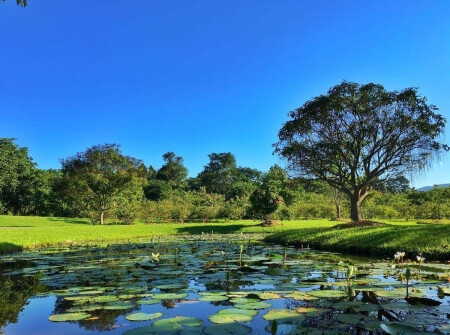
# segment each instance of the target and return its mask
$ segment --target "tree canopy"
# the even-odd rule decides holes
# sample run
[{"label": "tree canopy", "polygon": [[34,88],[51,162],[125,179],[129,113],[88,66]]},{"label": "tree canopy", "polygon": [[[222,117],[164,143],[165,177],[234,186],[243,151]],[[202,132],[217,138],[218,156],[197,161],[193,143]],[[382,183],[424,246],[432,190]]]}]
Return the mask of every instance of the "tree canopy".
[{"label": "tree canopy", "polygon": [[145,167],[141,161],[124,155],[120,151],[120,147],[115,144],[107,144],[90,147],[85,151],[61,161],[62,167],[62,171],[68,181],[67,189],[87,206],[94,211],[98,213],[100,224],[104,223],[104,213],[113,207],[115,201],[119,200],[119,203],[136,197],[135,193],[142,192],[142,182],[139,181],[144,178],[146,171]]},{"label": "tree canopy", "polygon": [[419,95],[416,88],[408,88],[401,91],[386,91],[383,86],[371,83],[364,85],[345,81],[330,89],[327,94],[321,95],[307,102],[301,107],[289,113],[291,119],[284,124],[279,133],[279,142],[275,144],[275,152],[286,158],[289,168],[300,175],[317,178],[324,181],[348,196],[351,201],[351,217],[353,221],[360,221],[360,205],[369,192],[371,183],[375,180],[382,182],[410,171],[427,167],[431,162],[435,154],[448,150],[448,146],[439,142],[439,137],[444,131],[446,120],[436,112],[438,108],[427,103],[426,98]]},{"label": "tree canopy", "polygon": [[36,169],[35,164],[29,156],[27,148],[18,146],[13,138],[0,138],[0,213],[6,210],[9,210],[16,214],[28,214],[34,193],[36,178]]}]

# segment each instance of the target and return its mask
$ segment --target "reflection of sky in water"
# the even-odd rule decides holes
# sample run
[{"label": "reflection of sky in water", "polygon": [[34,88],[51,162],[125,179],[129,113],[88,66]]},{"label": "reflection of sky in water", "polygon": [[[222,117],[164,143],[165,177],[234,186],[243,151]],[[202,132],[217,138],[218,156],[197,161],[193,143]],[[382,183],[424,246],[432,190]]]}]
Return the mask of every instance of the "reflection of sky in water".
[{"label": "reflection of sky in water", "polygon": [[[132,310],[115,311],[119,316],[115,317],[113,329],[104,331],[83,329],[77,322],[52,322],[47,319],[54,313],[57,300],[55,295],[31,298],[20,314],[18,323],[8,325],[2,329],[6,335],[41,334],[90,334],[105,333],[113,335],[121,334],[130,329],[150,325],[152,321],[133,322],[125,319],[125,315],[138,312],[150,313],[163,312],[162,318],[169,318],[177,316],[188,316],[204,320],[203,327],[212,324],[207,317],[225,308],[234,308],[230,301],[214,302],[198,301],[198,292],[208,291],[209,285],[218,285],[213,290],[223,290],[227,271],[232,273],[230,282],[238,284],[229,291],[300,291],[305,292],[324,288],[313,282],[345,282],[345,268],[337,262],[348,258],[333,255],[330,263],[323,262],[328,253],[307,252],[307,259],[302,259],[303,252],[291,248],[271,247],[269,251],[283,254],[286,249],[291,256],[286,263],[279,259],[269,259],[266,248],[257,246],[245,248],[242,262],[258,271],[235,274],[239,267],[233,252],[239,254],[239,245],[222,244],[221,249],[227,250],[226,256],[212,253],[208,254],[213,246],[203,242],[199,244],[199,251],[194,253],[190,250],[194,245],[179,245],[180,253],[177,257],[179,263],[183,267],[181,273],[179,264],[175,266],[172,249],[178,247],[175,243],[164,245],[166,254],[161,252],[161,262],[155,265],[167,272],[164,277],[146,281],[141,279],[130,285],[141,285],[145,286],[149,283],[184,283],[189,296],[182,301],[176,301],[172,304],[138,305]],[[292,308],[298,306],[306,306],[310,303],[286,299],[264,300],[272,305],[269,309],[259,310],[257,315],[251,322],[243,324],[251,326],[254,334],[268,334],[267,328],[271,324],[262,318],[268,310],[278,308]],[[356,278],[363,280],[365,278],[389,285],[381,285],[373,290],[390,289],[405,285],[398,282],[398,275],[384,275],[384,272],[389,271],[389,267],[384,264],[382,269],[373,264],[370,271],[366,269],[366,275]],[[427,296],[436,297],[436,290],[430,289],[431,284],[420,288]],[[288,333],[294,326],[279,324],[278,333]],[[219,263],[209,271],[205,269],[205,263],[214,259]],[[49,268],[54,269],[54,262],[61,259],[59,253],[53,261],[50,254]],[[151,292],[179,292],[174,290],[170,291],[149,287]],[[449,296],[439,300],[445,305],[449,304]],[[203,258],[200,262],[192,262],[193,255]],[[347,292],[349,288],[336,286],[335,289]],[[97,257],[106,254],[104,250],[100,250]],[[58,287],[64,284],[56,282],[52,285]],[[83,286],[73,281],[72,286]],[[112,258],[118,259],[121,255],[117,254]],[[127,260],[128,255],[124,254],[122,259]],[[416,281],[411,281],[412,287],[416,285]],[[361,301],[361,293],[356,299]],[[154,270],[150,267],[147,274]],[[221,274],[216,276],[216,270]],[[268,281],[275,279],[275,283]],[[395,283],[391,287],[388,283]],[[297,255],[301,258],[296,260]],[[314,260],[316,254],[318,259]]]}]

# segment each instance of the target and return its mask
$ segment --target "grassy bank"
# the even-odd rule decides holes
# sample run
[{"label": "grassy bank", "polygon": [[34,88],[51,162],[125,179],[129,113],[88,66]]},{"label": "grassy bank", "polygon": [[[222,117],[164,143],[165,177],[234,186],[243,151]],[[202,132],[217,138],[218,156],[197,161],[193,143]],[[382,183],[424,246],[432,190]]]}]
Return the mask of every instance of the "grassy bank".
[{"label": "grassy bank", "polygon": [[308,245],[317,249],[355,254],[360,254],[371,257],[392,257],[396,251],[402,251],[406,252],[406,257],[415,260],[417,255],[422,254],[429,260],[435,260],[446,261],[450,260],[450,223],[428,224],[419,224],[403,223],[397,222],[378,227],[367,227],[338,229],[335,227],[320,227],[280,231],[265,238],[266,242],[295,246]]},{"label": "grassy bank", "polygon": [[91,241],[113,241],[140,238],[147,238],[158,235],[200,234],[213,232],[218,234],[237,233],[272,233],[301,227],[305,228],[318,227],[332,227],[335,223],[328,220],[293,221],[285,222],[279,226],[266,228],[259,226],[259,222],[248,220],[237,221],[202,223],[176,223],[144,224],[139,222],[131,226],[117,225],[107,225],[103,226],[92,225],[88,219],[68,218],[34,217],[6,216],[0,216],[0,253],[4,253],[26,249],[63,243],[83,243]]},{"label": "grassy bank", "polygon": [[173,235],[209,233],[213,232],[218,234],[237,233],[267,233],[269,242],[299,246],[303,244],[326,250],[346,252],[377,256],[390,256],[397,251],[406,251],[410,257],[422,252],[429,259],[438,259],[445,260],[449,259],[450,237],[450,220],[445,224],[416,224],[416,221],[393,221],[382,227],[339,229],[332,228],[340,222],[325,220],[302,220],[284,221],[281,225],[270,227],[261,227],[258,222],[248,220],[236,221],[203,223],[172,223],[150,224],[137,223],[129,226],[115,225],[92,225],[88,219],[66,218],[0,216],[0,253],[4,253],[38,247],[66,243],[84,243],[92,241],[115,241],[142,238],[148,238],[158,235]]}]

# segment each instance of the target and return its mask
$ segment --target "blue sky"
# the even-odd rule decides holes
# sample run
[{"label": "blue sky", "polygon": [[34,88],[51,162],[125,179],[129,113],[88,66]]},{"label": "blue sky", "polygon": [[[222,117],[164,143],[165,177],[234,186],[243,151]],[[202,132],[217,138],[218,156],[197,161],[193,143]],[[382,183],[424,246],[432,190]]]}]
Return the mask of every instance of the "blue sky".
[{"label": "blue sky", "polygon": [[[214,152],[233,152],[239,165],[266,170],[275,163],[282,163],[272,152],[272,144],[277,141],[277,134],[289,111],[302,105],[306,100],[323,93],[344,79],[361,83],[376,82],[391,90],[414,86],[450,120],[450,1],[231,1],[134,1],[29,0],[27,8],[17,7],[13,0],[0,4],[0,137],[16,137],[19,145],[28,147],[31,155],[41,168],[59,168],[59,160],[99,143],[119,143],[124,153],[144,160],[146,165],[161,166],[163,153],[172,150],[183,157],[192,177],[208,162],[207,154]],[[448,156],[427,173],[417,176],[413,182],[416,187],[450,181]],[[450,124],[444,141],[450,143]]]}]

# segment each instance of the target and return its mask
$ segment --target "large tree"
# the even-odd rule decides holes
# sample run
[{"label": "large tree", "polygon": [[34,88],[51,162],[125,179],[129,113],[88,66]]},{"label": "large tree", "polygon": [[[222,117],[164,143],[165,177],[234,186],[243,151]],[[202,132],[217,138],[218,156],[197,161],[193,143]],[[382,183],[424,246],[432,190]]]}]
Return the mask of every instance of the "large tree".
[{"label": "large tree", "polygon": [[168,182],[171,186],[176,187],[181,187],[185,185],[188,174],[188,169],[184,166],[182,157],[178,156],[173,152],[168,152],[163,155],[164,165],[157,171],[156,175],[156,179]]},{"label": "large tree", "polygon": [[13,138],[0,138],[0,212],[11,212],[15,214],[28,214],[34,204],[34,196],[36,188],[36,175],[37,171],[34,163],[29,155],[27,148],[18,146]]},{"label": "large tree", "polygon": [[289,113],[291,119],[285,123],[279,133],[279,142],[275,144],[275,152],[287,159],[288,167],[301,175],[318,178],[347,195],[351,203],[351,217],[353,221],[361,221],[360,204],[369,193],[372,181],[380,182],[413,170],[425,168],[431,163],[435,155],[449,148],[439,141],[439,137],[444,131],[446,120],[436,112],[438,108],[427,103],[426,98],[419,95],[416,88],[408,88],[401,91],[386,91],[383,86],[371,83],[364,85],[345,81],[330,89],[327,94],[319,96],[307,102],[301,107]]},{"label": "large tree", "polygon": [[208,164],[204,168],[197,177],[199,179],[201,186],[205,186],[207,193],[212,193],[225,194],[231,185],[236,179],[237,169],[235,156],[229,152],[225,153],[213,153],[208,156],[210,160]]},{"label": "large tree", "polygon": [[102,225],[104,222],[104,214],[122,197],[128,193],[135,193],[139,191],[133,188],[140,188],[142,193],[142,183],[137,182],[144,179],[146,171],[145,167],[141,161],[127,156],[122,155],[119,146],[115,144],[107,144],[94,146],[82,152],[61,161],[63,174],[68,181],[68,191],[73,193],[74,196],[85,203],[88,208],[98,213],[97,217]]}]

